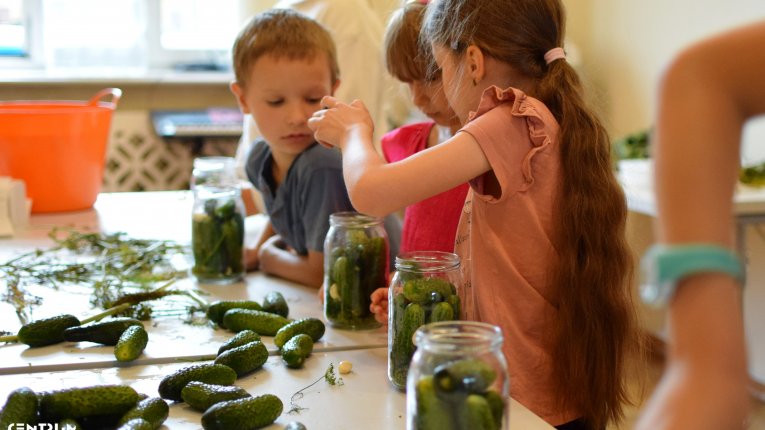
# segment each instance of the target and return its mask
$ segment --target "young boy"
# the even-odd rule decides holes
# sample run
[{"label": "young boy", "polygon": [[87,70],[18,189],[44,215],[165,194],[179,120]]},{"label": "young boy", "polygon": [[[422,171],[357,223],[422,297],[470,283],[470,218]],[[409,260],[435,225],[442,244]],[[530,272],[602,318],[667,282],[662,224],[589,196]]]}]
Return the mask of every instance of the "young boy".
[{"label": "young boy", "polygon": [[243,113],[251,115],[263,137],[254,143],[245,167],[248,178],[261,193],[269,220],[254,247],[246,249],[248,268],[258,268],[263,272],[310,286],[320,287],[323,279],[323,242],[329,227],[329,215],[336,212],[353,210],[344,185],[340,153],[317,144],[306,122],[315,111],[321,109],[320,102],[323,96],[333,94],[339,83],[339,74],[334,43],[326,29],[315,21],[293,10],[274,9],[256,15],[239,34],[233,48],[235,81],[230,85]]}]

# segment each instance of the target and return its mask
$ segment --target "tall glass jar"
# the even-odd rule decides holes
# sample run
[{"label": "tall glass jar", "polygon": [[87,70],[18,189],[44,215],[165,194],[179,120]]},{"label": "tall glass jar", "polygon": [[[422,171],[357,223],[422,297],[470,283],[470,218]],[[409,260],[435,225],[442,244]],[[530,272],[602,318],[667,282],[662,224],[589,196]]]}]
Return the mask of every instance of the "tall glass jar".
[{"label": "tall glass jar", "polygon": [[338,212],[330,215],[330,227],[326,237],[324,247],[325,291],[324,310],[326,319],[335,327],[350,329],[370,329],[380,327],[370,310],[372,292],[387,285],[389,266],[389,247],[387,234],[383,225],[383,219],[352,212]]},{"label": "tall glass jar", "polygon": [[441,429],[462,430],[488,429],[495,430],[506,430],[509,425],[508,413],[509,381],[506,362],[501,349],[503,338],[499,327],[484,323],[469,321],[454,321],[428,324],[417,330],[414,337],[417,348],[412,361],[407,382],[407,430]]},{"label": "tall glass jar", "polygon": [[199,157],[194,159],[190,187],[192,190],[197,186],[205,185],[209,186],[216,185],[231,185],[235,183],[235,160],[233,157],[221,156],[208,156],[204,157]]},{"label": "tall glass jar", "polygon": [[238,187],[230,185],[197,185],[194,189],[194,203],[192,211],[192,248],[194,259],[193,273],[200,283],[224,284],[236,282],[242,279],[245,272],[244,261],[244,207]]},{"label": "tall glass jar", "polygon": [[393,385],[403,391],[406,387],[407,374],[414,350],[413,337],[416,330],[424,324],[432,322],[456,320],[460,319],[460,300],[457,294],[462,283],[459,269],[461,260],[456,254],[437,251],[414,251],[397,256],[395,264],[396,272],[390,284],[388,302],[388,377]]}]

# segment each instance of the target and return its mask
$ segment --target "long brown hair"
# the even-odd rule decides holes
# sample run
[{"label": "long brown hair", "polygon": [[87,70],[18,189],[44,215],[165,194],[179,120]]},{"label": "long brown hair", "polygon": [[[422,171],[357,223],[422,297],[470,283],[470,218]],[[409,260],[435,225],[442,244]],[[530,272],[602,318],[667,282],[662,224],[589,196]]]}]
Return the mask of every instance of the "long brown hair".
[{"label": "long brown hair", "polygon": [[424,35],[431,43],[451,48],[454,55],[462,55],[467,45],[476,45],[487,55],[507,64],[519,75],[534,83],[528,94],[542,101],[550,110],[560,124],[559,139],[562,175],[556,200],[559,212],[555,240],[560,261],[553,273],[553,285],[558,313],[555,322],[551,361],[555,378],[560,383],[559,398],[561,406],[578,410],[589,427],[602,430],[608,422],[619,422],[623,417],[623,405],[630,402],[625,377],[626,363],[633,348],[640,346],[631,287],[634,262],[625,237],[627,207],[625,198],[612,169],[609,137],[600,120],[586,105],[580,80],[575,70],[563,59],[546,64],[544,54],[550,49],[563,46],[565,14],[560,0],[442,0],[429,6]]}]

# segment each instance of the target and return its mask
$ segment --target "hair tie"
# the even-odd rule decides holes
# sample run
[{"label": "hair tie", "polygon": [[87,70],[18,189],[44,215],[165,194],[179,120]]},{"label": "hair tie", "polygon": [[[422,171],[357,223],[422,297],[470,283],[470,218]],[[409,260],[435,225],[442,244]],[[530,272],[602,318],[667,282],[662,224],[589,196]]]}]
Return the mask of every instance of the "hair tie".
[{"label": "hair tie", "polygon": [[566,57],[565,51],[560,47],[556,47],[551,49],[544,54],[544,59],[547,65],[548,65],[554,61],[560,59],[565,59]]}]

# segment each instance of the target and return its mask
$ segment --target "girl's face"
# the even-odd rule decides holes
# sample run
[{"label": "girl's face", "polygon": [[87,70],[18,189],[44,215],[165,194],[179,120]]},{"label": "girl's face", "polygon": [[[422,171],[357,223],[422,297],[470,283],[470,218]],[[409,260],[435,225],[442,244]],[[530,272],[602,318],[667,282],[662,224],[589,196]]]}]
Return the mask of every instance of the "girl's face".
[{"label": "girl's face", "polygon": [[458,119],[455,113],[450,106],[443,90],[442,80],[438,79],[433,81],[419,80],[407,83],[412,95],[412,101],[417,108],[439,125],[451,127],[457,123]]},{"label": "girl's face", "polygon": [[444,93],[448,103],[457,115],[462,124],[466,124],[469,113],[477,108],[481,93],[477,88],[481,88],[472,84],[472,80],[465,71],[463,62],[460,59],[453,55],[451,50],[445,47],[436,45],[432,45],[433,53],[437,64],[441,71],[441,80]]}]

